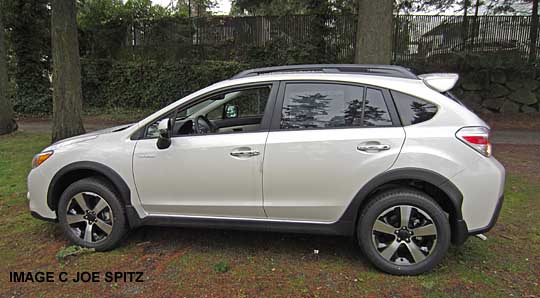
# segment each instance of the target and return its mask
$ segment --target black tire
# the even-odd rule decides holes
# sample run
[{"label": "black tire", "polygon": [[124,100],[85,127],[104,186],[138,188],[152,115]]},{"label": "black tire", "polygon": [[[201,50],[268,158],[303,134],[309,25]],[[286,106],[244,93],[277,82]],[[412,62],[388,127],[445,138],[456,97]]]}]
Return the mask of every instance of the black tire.
[{"label": "black tire", "polygon": [[[450,244],[451,232],[450,227],[446,213],[442,209],[429,195],[415,189],[407,188],[399,188],[385,191],[374,196],[362,210],[358,221],[357,232],[357,238],[360,246],[367,259],[379,269],[385,272],[396,275],[417,275],[430,270],[439,264],[442,260]],[[403,206],[410,206],[416,210],[420,209],[430,217],[436,229],[437,233],[432,239],[436,239],[436,244],[423,260],[416,263],[411,252],[410,256],[413,260],[412,264],[403,265],[397,262],[398,254],[391,254],[390,259],[394,258],[394,262],[383,257],[376,245],[376,235],[381,235],[373,231],[375,222],[380,216],[389,210],[400,205]],[[408,249],[408,244],[401,242],[404,238],[394,235],[396,243],[400,243],[397,250],[402,254],[410,253],[412,249]],[[408,237],[406,242],[418,241],[422,237],[412,236]],[[391,239],[391,234],[382,234]],[[382,250],[389,248],[383,246]],[[414,214],[420,214],[417,210]],[[392,229],[397,225],[393,224]],[[411,227],[410,231],[415,231]]]},{"label": "black tire", "polygon": [[[75,182],[66,188],[59,200],[57,211],[59,222],[65,234],[69,240],[75,244],[83,247],[92,248],[98,251],[105,251],[114,248],[122,239],[125,235],[128,229],[125,213],[125,209],[114,189],[107,181],[98,178],[90,177]],[[111,210],[113,215],[110,221],[112,229],[108,235],[103,239],[92,242],[86,241],[76,234],[76,233],[68,223],[67,220],[68,205],[74,196],[84,192],[98,194],[108,205],[106,211]],[[84,221],[80,223],[86,225]],[[100,228],[98,231],[102,231]]]}]

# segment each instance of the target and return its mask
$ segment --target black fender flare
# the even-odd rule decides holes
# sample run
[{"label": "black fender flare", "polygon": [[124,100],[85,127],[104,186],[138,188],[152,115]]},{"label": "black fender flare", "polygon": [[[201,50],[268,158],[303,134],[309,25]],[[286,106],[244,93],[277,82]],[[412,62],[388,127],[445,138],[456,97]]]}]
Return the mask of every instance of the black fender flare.
[{"label": "black fender flare", "polygon": [[72,163],[60,169],[53,177],[49,185],[47,195],[47,204],[51,210],[56,210],[56,203],[58,199],[55,190],[59,183],[65,176],[75,172],[83,170],[95,172],[107,178],[119,192],[120,198],[126,207],[131,207],[131,194],[130,189],[121,176],[115,171],[109,167],[98,162],[86,161],[81,161],[79,162]]},{"label": "black fender flare", "polygon": [[378,175],[372,179],[361,188],[355,196],[341,217],[339,221],[348,223],[352,226],[356,226],[361,208],[363,204],[371,193],[379,187],[392,181],[405,180],[420,180],[431,184],[435,186],[445,193],[450,200],[454,210],[454,219],[451,224],[456,227],[457,231],[453,231],[455,243],[463,242],[462,235],[467,234],[467,228],[462,216],[462,208],[463,196],[461,192],[449,179],[435,172],[429,170],[417,168],[400,168],[387,171]]}]

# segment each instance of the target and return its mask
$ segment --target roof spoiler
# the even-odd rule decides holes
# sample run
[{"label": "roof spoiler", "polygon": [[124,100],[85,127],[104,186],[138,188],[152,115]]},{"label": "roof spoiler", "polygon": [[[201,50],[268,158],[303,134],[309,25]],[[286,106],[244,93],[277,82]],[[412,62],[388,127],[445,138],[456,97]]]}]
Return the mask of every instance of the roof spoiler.
[{"label": "roof spoiler", "polygon": [[459,79],[459,75],[454,73],[434,73],[430,74],[424,74],[418,76],[427,86],[439,92],[443,93],[453,88]]}]

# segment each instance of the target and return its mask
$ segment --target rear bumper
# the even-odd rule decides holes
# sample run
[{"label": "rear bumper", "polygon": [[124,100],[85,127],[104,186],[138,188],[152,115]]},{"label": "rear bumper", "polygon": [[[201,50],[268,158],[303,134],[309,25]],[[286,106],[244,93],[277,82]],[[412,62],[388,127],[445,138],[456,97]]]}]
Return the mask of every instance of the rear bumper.
[{"label": "rear bumper", "polygon": [[462,245],[467,240],[469,236],[473,236],[479,234],[485,233],[492,229],[496,223],[498,219],[504,200],[504,196],[501,196],[498,200],[496,207],[489,222],[487,226],[475,229],[469,230],[466,223],[463,219],[459,219],[455,220],[452,224],[452,243],[455,245]]},{"label": "rear bumper", "polygon": [[472,235],[482,233],[488,231],[495,223],[498,217],[502,203],[504,193],[505,179],[505,169],[494,157],[489,158],[482,158],[457,175],[450,179],[463,195],[462,212],[463,218],[468,228],[468,234]]},{"label": "rear bumper", "polygon": [[488,232],[489,231],[493,228],[497,221],[503,204],[504,198],[504,196],[501,196],[498,201],[494,212],[487,226],[480,228],[474,229],[469,231],[469,235],[474,235]]}]

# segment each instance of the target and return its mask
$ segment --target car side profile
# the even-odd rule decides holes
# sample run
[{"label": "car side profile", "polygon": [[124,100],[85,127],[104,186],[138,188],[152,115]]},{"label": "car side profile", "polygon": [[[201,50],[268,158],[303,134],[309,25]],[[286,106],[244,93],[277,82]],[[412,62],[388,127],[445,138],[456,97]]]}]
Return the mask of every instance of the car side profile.
[{"label": "car side profile", "polygon": [[406,68],[386,65],[338,65],[299,65],[252,69],[198,91],[169,105],[137,123],[90,133],[55,143],[36,155],[28,179],[28,196],[31,214],[37,218],[59,222],[68,239],[78,245],[102,251],[114,248],[129,230],[144,225],[163,225],[345,235],[355,238],[362,252],[377,268],[391,274],[412,275],[426,272],[441,262],[450,244],[462,245],[469,236],[488,232],[495,223],[502,205],[505,169],[491,154],[488,125],[464,106],[449,92],[459,77],[454,74],[430,74],[417,76]]}]

